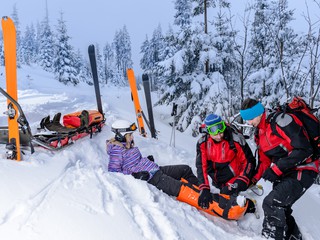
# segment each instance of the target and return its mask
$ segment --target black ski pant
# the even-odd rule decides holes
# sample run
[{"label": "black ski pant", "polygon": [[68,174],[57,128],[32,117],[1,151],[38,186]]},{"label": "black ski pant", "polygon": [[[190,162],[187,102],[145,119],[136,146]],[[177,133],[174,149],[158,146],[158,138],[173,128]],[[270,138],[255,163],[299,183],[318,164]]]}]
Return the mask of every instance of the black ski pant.
[{"label": "black ski pant", "polygon": [[271,237],[275,239],[285,239],[289,239],[290,235],[294,234],[301,235],[297,225],[292,215],[291,216],[292,211],[291,207],[305,192],[314,182],[317,175],[317,173],[313,171],[303,170],[305,171],[298,171],[284,177],[274,183],[273,189],[265,198],[262,205],[264,212],[265,217],[263,223],[262,235],[266,237]]},{"label": "black ski pant", "polygon": [[169,195],[177,197],[180,191],[180,189],[183,183],[179,181],[182,178],[186,179],[189,183],[191,183],[195,185],[198,185],[198,181],[197,177],[193,174],[192,169],[187,165],[170,165],[166,166],[160,166],[160,170],[155,173],[155,174],[148,182],[164,192]]}]

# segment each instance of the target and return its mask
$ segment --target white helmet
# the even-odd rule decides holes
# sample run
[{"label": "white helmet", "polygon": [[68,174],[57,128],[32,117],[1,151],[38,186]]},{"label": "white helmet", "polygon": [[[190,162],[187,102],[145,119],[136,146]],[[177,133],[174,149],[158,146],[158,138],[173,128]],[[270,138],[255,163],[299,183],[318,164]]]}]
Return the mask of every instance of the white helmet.
[{"label": "white helmet", "polygon": [[116,140],[123,142],[125,141],[125,139],[124,137],[126,134],[134,132],[137,128],[136,124],[134,123],[130,123],[129,121],[125,120],[116,120],[112,125],[110,130],[116,134]]}]

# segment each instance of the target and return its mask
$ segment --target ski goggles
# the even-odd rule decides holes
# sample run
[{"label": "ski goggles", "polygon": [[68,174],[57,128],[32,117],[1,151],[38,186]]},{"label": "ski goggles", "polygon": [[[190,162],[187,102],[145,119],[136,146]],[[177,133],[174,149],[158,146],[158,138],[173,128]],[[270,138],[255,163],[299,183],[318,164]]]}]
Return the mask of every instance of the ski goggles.
[{"label": "ski goggles", "polygon": [[118,133],[123,133],[124,136],[125,134],[135,132],[133,131],[137,130],[137,127],[135,123],[133,123],[127,128],[121,128],[113,129],[115,128],[110,129],[113,131],[111,132]]},{"label": "ski goggles", "polygon": [[207,126],[207,130],[210,135],[217,135],[219,133],[223,133],[225,131],[226,127],[226,125],[224,121],[222,121],[217,123],[216,123],[212,125]]},{"label": "ski goggles", "polygon": [[133,131],[137,130],[137,127],[135,123],[134,123],[132,124],[131,124],[129,128],[126,129],[129,131]]}]

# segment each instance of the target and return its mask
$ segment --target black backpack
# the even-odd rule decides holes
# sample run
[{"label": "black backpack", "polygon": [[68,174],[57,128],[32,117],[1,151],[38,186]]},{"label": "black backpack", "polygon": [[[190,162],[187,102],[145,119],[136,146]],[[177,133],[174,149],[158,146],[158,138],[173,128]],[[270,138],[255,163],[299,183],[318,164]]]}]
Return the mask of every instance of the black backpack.
[{"label": "black backpack", "polygon": [[319,108],[315,109],[311,109],[309,105],[300,97],[294,97],[290,103],[286,103],[282,105],[277,107],[268,117],[268,119],[271,124],[271,128],[273,133],[278,136],[282,138],[276,130],[276,124],[275,120],[281,113],[283,116],[287,113],[295,115],[302,123],[307,132],[309,139],[314,151],[313,158],[316,159],[320,157],[320,120],[313,114],[320,109]]}]

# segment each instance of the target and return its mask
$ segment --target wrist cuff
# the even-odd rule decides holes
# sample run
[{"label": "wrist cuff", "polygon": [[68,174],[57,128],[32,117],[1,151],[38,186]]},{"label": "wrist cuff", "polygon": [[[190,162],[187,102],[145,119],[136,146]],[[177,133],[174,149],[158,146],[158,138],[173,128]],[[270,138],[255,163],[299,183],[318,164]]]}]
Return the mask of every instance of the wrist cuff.
[{"label": "wrist cuff", "polygon": [[274,164],[271,169],[274,171],[277,176],[279,176],[283,174],[281,170],[280,170],[276,164]]},{"label": "wrist cuff", "polygon": [[200,191],[205,189],[210,190],[210,187],[206,184],[201,184],[199,187],[199,189]]}]

